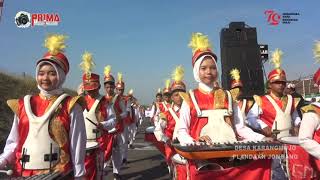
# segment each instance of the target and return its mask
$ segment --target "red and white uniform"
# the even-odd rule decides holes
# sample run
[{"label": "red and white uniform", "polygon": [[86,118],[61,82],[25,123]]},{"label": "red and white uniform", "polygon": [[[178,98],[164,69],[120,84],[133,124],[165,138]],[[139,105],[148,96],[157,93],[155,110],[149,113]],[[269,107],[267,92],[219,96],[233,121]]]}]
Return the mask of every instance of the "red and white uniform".
[{"label": "red and white uniform", "polygon": [[126,118],[127,114],[125,103],[122,99],[122,98],[117,95],[116,95],[112,97],[108,96],[106,96],[107,100],[112,103],[113,108],[116,113],[119,113],[122,120],[123,121],[117,122],[116,127],[117,130],[114,136],[116,142],[114,142],[115,144],[112,149],[112,157],[113,169],[113,173],[119,174],[120,172],[121,167],[123,158],[123,145],[125,142],[124,138],[122,135],[122,134],[124,130],[124,124],[123,120]]},{"label": "red and white uniform", "polygon": [[133,140],[134,142],[137,131],[137,127],[139,122],[141,118],[141,112],[139,111],[139,107],[135,105],[131,104],[130,111],[130,115],[132,119],[132,123],[128,126],[128,132],[129,138],[128,136],[129,140],[128,138],[129,142],[129,145],[133,145]]},{"label": "red and white uniform", "polygon": [[[209,93],[213,92],[211,88],[199,82],[199,88],[194,90],[193,91],[195,102],[189,98],[185,97],[180,111],[180,120],[177,131],[179,140],[181,145],[192,144],[199,139],[202,129],[209,123],[213,123],[208,121],[209,117],[198,117],[199,109],[203,114],[207,110],[214,110],[219,106],[220,111],[224,109],[230,111],[232,107],[232,109],[233,123],[234,129],[234,133],[233,137],[237,138],[240,136],[252,141],[258,140],[262,140],[264,136],[254,132],[249,128],[245,126],[241,113],[237,105],[232,103],[231,96],[225,96],[225,99],[221,99],[222,98],[215,97],[216,93]],[[262,179],[270,176],[270,163],[267,159],[266,161],[254,161],[246,165],[237,167],[229,167],[228,170],[209,171],[201,172],[196,169],[197,164],[193,161],[188,161],[189,165],[189,171],[191,179],[209,179],[207,178],[224,179],[233,178],[237,177],[237,179],[248,179],[248,177],[254,177],[254,179]],[[258,171],[251,171],[251,167],[257,167]],[[218,104],[216,103],[220,104],[214,108],[213,104]],[[209,137],[214,141],[215,137]],[[220,99],[219,103],[214,101]],[[219,136],[219,132],[215,135]],[[193,103],[196,102],[197,106]],[[188,97],[191,97],[189,93]],[[229,125],[229,129],[232,125]],[[224,131],[226,130],[224,126]]]},{"label": "red and white uniform", "polygon": [[[272,128],[275,118],[276,120],[277,113],[277,109],[279,109],[280,108],[283,112],[287,107],[291,109],[288,113],[287,115],[291,116],[292,122],[296,127],[301,121],[301,120],[295,107],[295,104],[297,104],[290,94],[286,96],[288,97],[284,97],[280,99],[273,97],[273,95],[268,95],[266,96],[262,96],[260,101],[255,103],[250,110],[247,115],[247,118],[251,126],[257,129],[262,129],[266,127],[268,127]],[[287,105],[288,99],[288,98],[292,98],[291,108],[288,104]],[[273,103],[269,100],[273,100],[278,107],[274,107]],[[257,104],[259,103],[260,105]]]},{"label": "red and white uniform", "polygon": [[[158,124],[156,125],[154,133],[156,136],[158,141],[165,143],[169,140],[172,141],[176,123],[176,121],[172,115],[173,114],[178,120],[179,118],[179,112],[180,108],[174,105],[173,106],[168,108],[168,111],[165,112],[160,115],[161,117]],[[165,152],[164,152],[166,160],[168,164],[171,164],[171,158],[174,154],[175,151],[174,151],[173,147],[169,146],[165,144]],[[169,110],[170,108],[170,112]]]},{"label": "red and white uniform", "polygon": [[[112,109],[107,100],[103,97],[98,97],[98,99],[92,97],[88,95],[85,96],[86,106],[86,110],[90,112],[90,111],[94,112],[96,120],[103,125],[105,131],[99,133],[99,137],[94,141],[99,143],[99,148],[95,152],[91,154],[87,154],[85,162],[86,172],[87,170],[86,177],[89,179],[102,179],[103,166],[103,162],[108,160],[111,156],[113,140],[113,135],[108,133],[108,131],[115,127],[115,115]],[[86,118],[85,121],[89,121]],[[102,153],[102,159],[100,153]],[[90,121],[86,123],[91,123]],[[87,141],[90,142],[90,140]]]},{"label": "red and white uniform", "polygon": [[155,120],[154,123],[155,127],[154,134],[157,141],[153,142],[153,143],[160,152],[161,154],[165,156],[165,147],[163,142],[167,141],[165,140],[167,139],[162,139],[166,137],[163,133],[162,130],[165,126],[163,123],[162,119],[161,121],[161,116],[165,116],[163,115],[169,110],[170,106],[170,104],[166,102],[162,101],[164,102],[160,102],[158,105],[157,111],[155,116],[157,117],[153,119]]},{"label": "red and white uniform", "polygon": [[[279,139],[292,136],[288,131],[292,128],[292,124],[297,127],[300,124],[301,120],[298,114],[295,105],[299,103],[289,95],[282,97],[281,99],[273,97],[273,95],[265,95],[258,99],[248,114],[248,120],[256,129],[262,129],[268,127],[275,130],[275,122],[278,121],[277,126],[277,130],[281,130],[277,137]],[[285,145],[287,149],[287,162],[288,166],[286,167],[285,172],[289,174],[290,179],[296,180],[303,178],[309,179],[313,176],[312,164],[310,164],[309,156],[307,152],[300,146],[295,144],[298,142],[286,142]],[[284,121],[289,121],[286,123],[281,123]]]},{"label": "red and white uniform", "polygon": [[313,173],[317,173],[319,178],[320,166],[320,114],[320,103],[316,102],[303,108],[304,112],[299,132],[299,137],[300,145],[311,155],[309,158],[311,162]]},{"label": "red and white uniform", "polygon": [[[85,125],[83,120],[82,107],[75,103],[79,97],[72,98],[68,95],[60,104],[59,109],[55,115],[50,121],[49,130],[51,138],[59,145],[60,149],[59,162],[51,168],[55,171],[59,171],[63,173],[67,172],[73,168],[75,178],[85,175],[85,169],[84,165],[86,141]],[[8,101],[9,106],[11,107],[15,114],[13,124],[3,153],[0,158],[0,162],[7,162],[4,164],[10,164],[15,162],[15,175],[19,176],[22,172],[22,176],[29,176],[41,173],[48,173],[48,170],[26,169],[22,170],[22,168],[20,160],[23,153],[23,148],[29,133],[29,113],[38,118],[44,117],[52,105],[57,100],[57,96],[52,96],[48,99],[41,95],[36,95],[30,98],[31,113],[26,107],[26,103],[24,99],[14,100]],[[28,156],[28,149],[24,154]]]}]

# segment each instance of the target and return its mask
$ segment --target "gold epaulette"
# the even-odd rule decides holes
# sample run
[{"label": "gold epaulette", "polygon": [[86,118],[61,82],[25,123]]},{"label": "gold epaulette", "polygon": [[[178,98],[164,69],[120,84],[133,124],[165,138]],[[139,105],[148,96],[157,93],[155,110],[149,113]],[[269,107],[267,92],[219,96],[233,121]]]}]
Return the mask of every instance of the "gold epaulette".
[{"label": "gold epaulette", "polygon": [[304,106],[301,108],[301,111],[302,113],[313,112],[317,113],[320,112],[318,107],[315,106],[311,104]]},{"label": "gold epaulette", "polygon": [[182,98],[184,102],[185,101],[190,107],[191,103],[191,102],[189,94],[185,92],[179,92],[179,94]]},{"label": "gold epaulette", "polygon": [[294,97],[294,106],[296,109],[298,105],[301,100],[301,98],[300,97],[296,97],[295,99]]},{"label": "gold epaulette", "polygon": [[17,99],[9,99],[11,100],[7,100],[7,104],[12,111],[16,114],[18,113],[19,104],[19,100]]},{"label": "gold epaulette", "polygon": [[86,108],[86,104],[85,100],[83,96],[74,96],[76,97],[72,97],[69,104],[68,105],[68,113],[70,113],[72,109],[75,105],[77,103],[84,109]]},{"label": "gold epaulette", "polygon": [[257,95],[253,95],[254,100],[257,104],[260,108],[262,105],[262,101],[261,97]]},{"label": "gold epaulette", "polygon": [[222,89],[218,89],[214,91],[214,108],[217,109],[223,109],[225,108],[226,92]]}]

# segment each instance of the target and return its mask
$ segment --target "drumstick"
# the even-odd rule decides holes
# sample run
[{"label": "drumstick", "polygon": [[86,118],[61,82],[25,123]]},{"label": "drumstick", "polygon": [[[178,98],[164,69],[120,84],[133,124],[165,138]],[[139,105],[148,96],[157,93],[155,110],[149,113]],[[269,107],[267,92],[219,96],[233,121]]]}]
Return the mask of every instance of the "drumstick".
[{"label": "drumstick", "polygon": [[88,121],[96,126],[98,126],[98,125],[88,118],[86,116],[86,120],[88,120]]},{"label": "drumstick", "polygon": [[5,173],[9,176],[10,176],[14,173],[13,172],[12,170],[0,170],[0,173]]}]

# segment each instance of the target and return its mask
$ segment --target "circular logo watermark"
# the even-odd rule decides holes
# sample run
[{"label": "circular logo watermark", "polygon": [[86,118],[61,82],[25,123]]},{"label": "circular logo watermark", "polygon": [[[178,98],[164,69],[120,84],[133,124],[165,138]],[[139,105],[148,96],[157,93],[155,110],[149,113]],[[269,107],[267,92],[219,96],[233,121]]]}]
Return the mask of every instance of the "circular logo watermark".
[{"label": "circular logo watermark", "polygon": [[30,27],[31,23],[31,14],[27,12],[23,11],[20,11],[16,14],[15,19],[15,24],[16,24],[18,28],[26,28]]}]

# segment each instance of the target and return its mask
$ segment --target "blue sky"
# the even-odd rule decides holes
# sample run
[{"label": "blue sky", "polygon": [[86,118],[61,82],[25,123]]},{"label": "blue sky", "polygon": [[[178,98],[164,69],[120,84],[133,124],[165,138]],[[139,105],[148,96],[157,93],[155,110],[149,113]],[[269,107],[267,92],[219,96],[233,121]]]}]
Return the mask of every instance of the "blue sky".
[{"label": "blue sky", "polygon": [[[1,58],[0,69],[8,72],[17,73],[24,72],[33,75],[36,61],[47,51],[43,46],[43,41],[47,33],[62,33],[70,36],[67,41],[68,47],[66,52],[72,68],[67,79],[65,86],[71,88],[76,88],[81,80],[81,71],[79,67],[81,60],[81,55],[85,50],[93,53],[97,65],[95,72],[102,74],[104,66],[110,64],[114,75],[119,71],[123,72],[127,90],[132,87],[136,96],[144,103],[151,103],[157,89],[164,86],[164,82],[170,75],[176,65],[183,65],[186,71],[185,80],[189,88],[195,87],[192,71],[191,60],[192,52],[187,46],[192,32],[202,32],[208,35],[214,47],[213,49],[220,59],[220,31],[232,21],[245,21],[249,26],[257,28],[258,38],[258,43],[269,45],[269,51],[279,47],[284,52],[283,67],[287,72],[288,80],[312,74],[319,66],[314,63],[312,52],[312,47],[315,40],[320,40],[320,22],[319,1],[232,1],[226,0],[217,2],[212,0],[193,1],[195,0],[165,1],[156,0],[150,1],[145,0],[109,1],[89,1],[79,0],[59,1],[45,0],[37,1],[5,0],[3,15],[0,25],[0,50]],[[40,26],[26,29],[18,29],[13,21],[17,12],[22,10],[32,13],[59,13],[62,22],[57,26],[44,27]],[[281,24],[277,26],[269,25],[264,14],[266,9],[272,9],[279,13],[288,12],[300,12],[299,21],[291,24]],[[267,73],[272,65],[266,62],[265,66]]]}]

